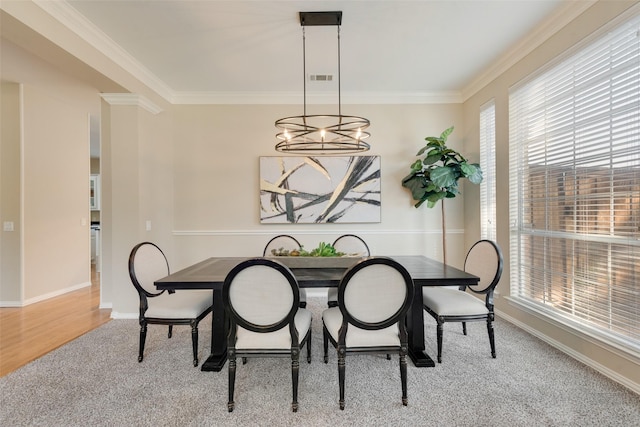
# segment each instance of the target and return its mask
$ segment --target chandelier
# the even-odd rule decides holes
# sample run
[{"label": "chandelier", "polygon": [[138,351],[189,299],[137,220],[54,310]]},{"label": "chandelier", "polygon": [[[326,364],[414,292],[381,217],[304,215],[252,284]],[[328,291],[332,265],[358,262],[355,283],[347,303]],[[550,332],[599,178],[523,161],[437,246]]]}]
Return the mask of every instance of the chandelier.
[{"label": "chandelier", "polygon": [[[359,153],[369,150],[370,146],[364,140],[371,135],[364,130],[371,124],[367,118],[342,114],[341,103],[340,58],[340,29],[342,14],[341,10],[332,12],[299,12],[300,21],[303,32],[303,78],[304,106],[303,115],[283,118],[276,121],[275,125],[279,130],[275,137],[279,140],[274,148],[280,152],[310,155]],[[327,26],[333,25],[337,26],[338,54],[338,114],[312,115],[307,115],[306,90],[306,47],[305,26]]]}]

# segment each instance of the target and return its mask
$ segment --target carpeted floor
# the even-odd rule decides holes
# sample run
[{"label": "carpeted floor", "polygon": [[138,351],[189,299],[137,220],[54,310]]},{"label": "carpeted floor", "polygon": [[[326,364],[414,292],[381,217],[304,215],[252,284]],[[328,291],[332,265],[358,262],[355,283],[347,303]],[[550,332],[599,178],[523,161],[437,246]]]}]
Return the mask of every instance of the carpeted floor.
[{"label": "carpeted floor", "polygon": [[[416,368],[409,362],[408,383],[409,407],[402,407],[397,356],[388,362],[383,355],[347,357],[346,378],[346,410],[338,409],[337,363],[335,353],[330,351],[329,365],[322,363],[322,328],[320,315],[324,301],[310,298],[309,305],[313,312],[313,360],[311,364],[301,361],[298,413],[291,413],[290,359],[251,359],[248,364],[239,366],[236,382],[236,410],[231,414],[227,412],[227,371],[203,372],[192,365],[189,327],[174,327],[174,338],[167,340],[165,327],[150,326],[144,362],[137,363],[138,325],[136,320],[114,320],[10,374],[0,379],[0,426],[259,426],[318,425],[380,426],[409,425],[470,426],[640,426],[640,397],[499,318],[496,322],[497,359],[491,359],[485,323],[468,324],[469,336],[462,336],[460,324],[445,325],[443,363],[433,368]],[[200,357],[203,361],[209,354],[210,336],[210,317],[200,324]],[[427,351],[435,355],[435,323],[429,318],[426,325]]]}]

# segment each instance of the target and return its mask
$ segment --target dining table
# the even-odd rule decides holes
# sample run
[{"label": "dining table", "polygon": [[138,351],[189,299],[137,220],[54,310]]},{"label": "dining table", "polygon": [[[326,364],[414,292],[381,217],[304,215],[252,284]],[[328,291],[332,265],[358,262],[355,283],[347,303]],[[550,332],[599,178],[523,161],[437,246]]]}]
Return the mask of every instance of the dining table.
[{"label": "dining table", "polygon": [[[222,289],[226,276],[232,268],[244,260],[256,257],[211,257],[171,274],[154,282],[157,289],[174,291],[185,290],[213,290],[211,346],[211,354],[201,366],[202,371],[221,371],[227,359],[227,340],[228,322],[222,296]],[[472,285],[479,283],[478,277],[459,269],[422,255],[387,256],[394,259],[406,268],[415,283],[413,301],[406,320],[409,343],[408,355],[416,367],[434,367],[436,362],[425,352],[424,321],[424,313],[422,303],[422,286],[433,286]],[[318,288],[337,287],[346,270],[363,258],[342,259],[331,261],[305,260],[299,257],[274,257],[290,268],[301,288]]]}]

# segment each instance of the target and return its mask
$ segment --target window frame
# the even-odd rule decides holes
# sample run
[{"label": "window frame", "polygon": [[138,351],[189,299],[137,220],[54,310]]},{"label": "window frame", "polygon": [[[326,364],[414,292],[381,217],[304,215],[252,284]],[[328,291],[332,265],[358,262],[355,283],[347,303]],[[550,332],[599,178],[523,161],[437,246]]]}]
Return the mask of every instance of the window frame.
[{"label": "window frame", "polygon": [[[562,79],[553,79],[549,76],[563,68],[566,73],[572,72],[570,79],[574,91],[569,98],[576,98],[579,91],[575,90],[576,73],[570,67],[579,68],[575,64],[581,56],[594,54],[594,48],[627,27],[629,32],[636,31],[637,41],[632,41],[632,45],[640,44],[640,10],[634,8],[591,36],[514,86],[509,91],[509,123],[510,129],[509,140],[510,175],[509,194],[510,232],[510,249],[511,299],[524,308],[577,330],[587,335],[606,342],[617,348],[637,354],[640,350],[640,336],[630,328],[632,336],[628,337],[605,327],[589,318],[578,316],[568,308],[558,309],[559,305],[544,300],[542,296],[533,297],[540,290],[537,282],[548,279],[536,279],[525,270],[534,271],[535,266],[541,275],[558,276],[552,269],[553,258],[551,239],[559,239],[564,242],[573,242],[574,247],[585,240],[592,243],[593,247],[605,245],[608,251],[607,268],[607,280],[611,280],[613,267],[611,261],[624,256],[612,254],[612,247],[629,247],[631,261],[635,260],[640,247],[640,227],[636,223],[637,232],[616,232],[616,218],[615,196],[617,191],[615,174],[620,168],[611,167],[611,188],[609,204],[612,206],[609,220],[612,224],[610,233],[596,231],[583,224],[574,224],[576,230],[569,232],[551,224],[550,216],[559,211],[550,207],[545,201],[555,195],[546,191],[543,198],[526,198],[522,195],[528,190],[524,183],[530,183],[533,174],[529,173],[531,162],[526,161],[525,157],[536,158],[545,174],[539,188],[553,188],[553,181],[559,178],[552,173],[560,166],[554,166],[554,161],[560,164],[557,160],[562,154],[561,148],[555,148],[551,154],[541,153],[549,148],[558,134],[548,136],[549,129],[556,130],[550,124],[552,118],[559,117],[560,92],[572,90],[568,87],[562,87]],[[609,159],[618,161],[625,156],[614,157],[619,150],[630,153],[629,161],[632,171],[630,200],[635,200],[639,191],[634,185],[640,166],[640,154],[634,157],[633,143],[617,143],[623,136],[618,134],[609,136]],[[567,101],[563,107],[566,108],[567,128],[574,126],[578,128],[576,116],[592,114],[595,102],[576,113],[575,104]],[[593,151],[592,156],[594,160],[603,154],[587,142],[576,142],[575,135],[567,136],[565,144],[571,143],[571,149],[578,152],[582,148]],[[640,127],[640,108],[634,103],[631,109],[630,127],[633,133],[632,139],[637,140],[637,134]],[[638,91],[636,103],[640,103],[640,65],[631,65],[632,83],[639,89],[630,89],[633,98],[634,90]],[[522,106],[520,96],[525,96],[530,103],[537,102],[541,105],[537,116],[529,110],[521,110]],[[587,197],[582,200],[577,200],[584,195],[575,196],[577,201],[569,209],[577,209],[581,201],[590,215],[592,207],[589,196],[595,190],[586,190]],[[577,154],[573,169],[574,173],[589,163],[586,159],[587,154]],[[531,218],[536,208],[543,212],[541,223],[532,220],[528,224],[524,219],[528,214]],[[538,142],[533,142],[533,120],[539,120],[539,129]],[[631,319],[638,319],[640,315],[633,313],[633,302],[622,305],[618,299],[617,306],[630,307]],[[597,91],[590,87],[591,92],[585,92],[585,96],[600,101]],[[633,291],[633,284],[638,282],[638,273],[633,269],[629,288]],[[542,265],[536,265],[530,260],[536,255],[542,255]],[[587,249],[578,251],[578,256],[589,256],[589,248],[587,243]],[[599,287],[602,276],[593,279],[595,289]],[[583,297],[576,292],[568,298],[572,301]],[[609,119],[618,118],[616,111],[612,107]],[[581,305],[579,311],[589,306],[593,302],[589,301]],[[525,249],[530,251],[530,258],[525,258],[522,253]],[[549,288],[552,292],[560,286],[550,284]],[[616,290],[615,284],[609,283],[607,288]],[[575,263],[576,252],[569,252],[574,256],[570,259]],[[601,305],[596,294],[594,305]],[[592,221],[600,222],[598,214]],[[583,233],[578,230],[580,226],[586,229]],[[634,201],[628,209],[633,212]],[[547,90],[558,97],[550,97]],[[559,252],[567,258],[567,252]],[[552,98],[557,104],[547,101]],[[529,286],[525,281],[534,281]],[[564,195],[560,195],[556,199],[561,200]],[[575,218],[580,218],[580,214],[574,214]],[[532,289],[522,289],[527,285]],[[531,122],[523,125],[524,120]],[[523,263],[523,258],[530,263]],[[552,90],[547,88],[556,85]],[[545,205],[542,209],[538,204]],[[539,99],[533,99],[539,94]],[[523,140],[529,141],[523,145]],[[557,109],[549,113],[553,108]],[[611,296],[608,305],[612,301]]]}]

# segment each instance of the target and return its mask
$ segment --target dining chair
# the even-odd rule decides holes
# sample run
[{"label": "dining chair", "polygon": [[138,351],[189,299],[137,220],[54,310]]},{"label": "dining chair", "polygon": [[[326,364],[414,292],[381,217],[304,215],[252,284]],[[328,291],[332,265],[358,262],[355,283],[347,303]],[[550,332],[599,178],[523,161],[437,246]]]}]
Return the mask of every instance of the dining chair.
[{"label": "dining chair", "polygon": [[128,263],[129,275],[132,283],[139,295],[139,316],[140,332],[138,361],[142,363],[147,332],[147,325],[152,324],[168,325],[168,338],[172,338],[173,325],[190,325],[191,329],[194,366],[198,366],[198,323],[212,311],[213,301],[213,292],[182,290],[174,292],[156,290],[154,281],[169,275],[170,271],[168,262],[162,250],[152,242],[143,242],[135,245],[130,254]]},{"label": "dining chair", "polygon": [[229,328],[227,345],[229,382],[229,391],[228,411],[232,412],[235,406],[234,395],[237,357],[291,357],[292,391],[292,410],[297,413],[298,407],[299,350],[306,344],[307,348],[307,362],[311,363],[311,328],[312,316],[310,311],[299,307],[299,287],[297,281],[290,270],[280,262],[266,258],[256,258],[242,261],[230,271],[224,281],[222,295],[229,319]]},{"label": "dining chair", "polygon": [[338,287],[338,306],[325,309],[322,315],[323,327],[324,363],[328,363],[328,341],[337,349],[339,384],[339,406],[342,411],[345,406],[345,360],[347,354],[365,353],[399,354],[399,359],[402,393],[402,404],[407,406],[407,368],[408,336],[406,326],[406,316],[412,302],[414,285],[411,276],[402,265],[390,258],[384,257],[371,257],[360,261],[346,271]]},{"label": "dining chair", "polygon": [[[278,235],[269,240],[263,251],[263,256],[271,257],[272,256],[281,256],[285,253],[289,253],[292,251],[299,251],[302,247],[298,240],[289,235]],[[300,289],[300,307],[305,309],[307,302],[307,297],[305,289]]]},{"label": "dining chair", "polygon": [[[437,321],[437,359],[440,364],[442,359],[443,326],[445,322],[462,322],[463,334],[467,335],[466,322],[486,320],[492,357],[496,358],[495,344],[493,323],[494,319],[494,290],[500,279],[503,268],[503,258],[501,250],[495,242],[488,240],[479,240],[471,247],[467,254],[464,265],[464,270],[481,278],[477,285],[461,286],[457,289],[437,287],[423,287],[423,308]],[[472,294],[484,295],[484,300],[477,297]],[[467,293],[467,288],[472,293]]]},{"label": "dining chair", "polygon": [[[370,251],[368,246],[364,240],[358,236],[353,234],[344,234],[336,239],[332,244],[336,251],[345,253],[348,256],[361,257],[370,256]],[[329,307],[337,307],[338,288],[329,288],[327,295],[327,303]]]}]

